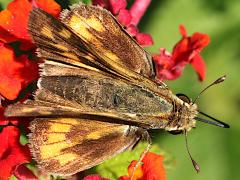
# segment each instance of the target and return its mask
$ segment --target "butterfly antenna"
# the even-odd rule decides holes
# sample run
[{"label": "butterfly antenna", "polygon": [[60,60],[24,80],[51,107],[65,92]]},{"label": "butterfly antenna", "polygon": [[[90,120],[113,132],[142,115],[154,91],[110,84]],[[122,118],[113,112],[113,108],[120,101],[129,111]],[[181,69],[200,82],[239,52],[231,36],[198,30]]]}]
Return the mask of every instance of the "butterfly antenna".
[{"label": "butterfly antenna", "polygon": [[198,111],[199,113],[211,119],[212,121],[204,119],[199,117],[195,117],[194,119],[198,121],[199,121],[209,124],[224,128],[230,128],[230,124],[229,126],[228,124],[221,121],[215,118],[214,118],[207,114],[200,111]]},{"label": "butterfly antenna", "polygon": [[223,76],[219,78],[215,81],[202,90],[198,95],[193,102],[193,104],[199,99],[200,95],[212,86],[223,82],[224,80],[225,82],[226,76],[225,74],[224,76]]},{"label": "butterfly antenna", "polygon": [[188,131],[184,130],[185,140],[186,148],[189,156],[191,160],[195,170],[196,170],[197,173],[201,172],[200,171],[200,167],[194,159],[193,159],[191,154],[189,148],[187,137],[187,132]]}]

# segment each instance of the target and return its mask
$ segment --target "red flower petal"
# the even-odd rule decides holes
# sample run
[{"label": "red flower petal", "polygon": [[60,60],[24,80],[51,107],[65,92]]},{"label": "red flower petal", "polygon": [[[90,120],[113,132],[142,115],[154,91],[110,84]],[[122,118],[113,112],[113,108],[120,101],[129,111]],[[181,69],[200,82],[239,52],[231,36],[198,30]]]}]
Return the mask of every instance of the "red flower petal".
[{"label": "red flower petal", "polygon": [[144,157],[142,161],[143,163],[142,168],[144,173],[143,174],[143,180],[166,180],[166,174],[165,170],[163,166],[163,156],[158,155],[154,153],[148,152]]},{"label": "red flower petal", "polygon": [[141,180],[143,177],[143,172],[144,174],[142,167],[142,165],[139,165],[135,170],[134,172],[134,169],[138,161],[134,160],[135,161],[132,161],[128,167],[128,169],[129,179],[133,174],[133,180],[137,180],[139,179]]},{"label": "red flower petal", "polygon": [[191,45],[189,45],[193,48],[192,49],[199,51],[199,52],[206,46],[210,43],[210,39],[208,35],[196,32],[196,33],[193,34],[190,38]]},{"label": "red flower petal", "polygon": [[122,176],[119,177],[118,180],[131,180],[132,173],[133,175],[132,180],[142,180],[143,176],[142,164],[141,166],[140,164],[134,172],[135,165],[136,167],[137,161],[135,160],[133,160],[128,167],[128,175]]},{"label": "red flower petal", "polygon": [[9,123],[9,119],[8,121],[3,115],[4,113],[4,108],[0,106],[0,125],[7,125]]},{"label": "red flower petal", "polygon": [[[16,0],[8,4],[7,11],[8,9],[11,13],[11,18],[8,22],[8,26],[4,26],[5,29],[9,31],[13,34],[20,39],[23,39],[30,40],[30,35],[29,37],[27,29],[28,19],[28,15],[30,12],[32,8],[31,4],[27,1],[29,0]],[[1,16],[0,19],[1,21]]]},{"label": "red flower petal", "polygon": [[133,18],[132,17],[132,22],[130,23],[134,25],[137,26],[142,17],[145,13],[147,9],[151,2],[151,0],[135,0],[133,4],[130,9],[130,12]]},{"label": "red flower petal", "polygon": [[12,18],[12,15],[10,11],[8,10],[4,10],[0,12],[0,41],[5,42],[12,42],[17,40],[17,37],[14,36],[10,33],[12,32],[8,30],[9,26],[8,28],[9,25],[8,25]]},{"label": "red flower petal", "polygon": [[172,80],[177,78],[181,75],[183,70],[187,64],[192,64],[192,65],[199,76],[199,80],[204,80],[205,76],[205,71],[206,71],[204,62],[200,55],[200,53],[203,49],[203,48],[209,44],[210,40],[209,36],[205,34],[198,33],[194,33],[193,35],[189,37],[187,36],[185,27],[181,25],[180,28],[180,33],[182,34],[182,38],[174,47],[172,55],[171,55],[166,58],[166,57],[162,51],[161,50],[160,55],[156,55],[152,57],[155,63],[157,71],[157,78],[160,80]]},{"label": "red flower petal", "polygon": [[172,67],[175,65],[171,54],[170,53],[166,51],[166,49],[161,48],[160,50],[160,54],[158,55],[153,55],[153,61],[155,62],[156,70],[157,68],[156,74],[157,80],[158,80],[162,81],[167,79],[168,80],[177,79],[175,78],[180,76],[179,71],[173,71]]},{"label": "red flower petal", "polygon": [[129,25],[126,30],[127,30],[128,33],[132,36],[136,36],[139,31],[138,31],[137,27],[133,25]]},{"label": "red flower petal", "polygon": [[117,15],[121,9],[125,9],[127,5],[127,4],[126,0],[109,0],[110,10],[114,15]]},{"label": "red flower petal", "polygon": [[33,7],[37,7],[42,9],[49,13],[50,14],[56,17],[58,17],[61,11],[61,6],[53,0],[32,0],[31,2],[33,6]]},{"label": "red flower petal", "polygon": [[0,55],[1,53],[0,62],[0,94],[4,97],[10,100],[12,100],[16,98],[21,90],[26,87],[29,83],[37,79],[38,77],[38,65],[36,62],[28,60],[27,56],[26,55],[22,55],[18,57],[15,57],[13,49],[10,46],[4,45],[0,43]]},{"label": "red flower petal", "polygon": [[130,180],[130,177],[125,175],[126,176],[122,176],[117,179],[119,180]]},{"label": "red flower petal", "polygon": [[144,157],[142,161],[143,164],[138,166],[137,169],[136,168],[134,172],[135,165],[136,167],[137,162],[136,160],[132,161],[128,168],[128,176],[123,176],[119,177],[119,180],[130,180],[130,178],[134,170],[133,180],[166,180],[166,174],[165,170],[163,166],[163,157],[154,153],[148,152]]},{"label": "red flower petal", "polygon": [[0,134],[0,139],[2,139],[2,141],[0,141],[0,179],[3,180],[7,180],[11,175],[17,166],[21,164],[29,162],[31,160],[30,153],[30,152],[27,146],[22,146],[19,142],[20,133],[19,129],[13,126],[8,126],[3,128],[2,132]]},{"label": "red flower petal", "polygon": [[200,33],[194,33],[192,36],[188,37],[187,37],[185,28],[183,27],[185,26],[180,26],[180,31],[182,35],[182,39],[176,44],[173,50],[173,58],[175,62],[180,62],[184,61],[189,63],[194,57],[196,55],[200,53],[204,47],[208,45],[210,41],[210,39],[208,35]]},{"label": "red flower petal", "polygon": [[182,25],[180,25],[179,28],[180,33],[183,37],[187,37],[187,33],[186,28]]},{"label": "red flower petal", "polygon": [[135,37],[138,43],[143,46],[148,46],[153,44],[153,40],[151,36],[151,35],[144,33],[138,33]]},{"label": "red flower petal", "polygon": [[205,79],[206,66],[204,61],[200,55],[196,55],[191,64],[197,73],[198,73],[199,79],[201,81]]},{"label": "red flower petal", "polygon": [[32,9],[33,5],[35,6],[33,7],[39,7],[53,15],[58,16],[61,10],[59,5],[52,0],[33,0],[30,2],[27,0],[15,0],[12,2],[8,4],[7,10],[0,12],[0,32],[2,32],[4,28],[5,32],[5,33],[0,35],[0,39],[4,40],[4,42],[11,42],[17,40],[26,40],[31,42],[31,39],[28,33],[27,27],[29,14]]},{"label": "red flower petal", "polygon": [[129,11],[125,9],[121,9],[117,17],[118,21],[123,25],[126,26],[126,27],[130,25],[132,17]]}]

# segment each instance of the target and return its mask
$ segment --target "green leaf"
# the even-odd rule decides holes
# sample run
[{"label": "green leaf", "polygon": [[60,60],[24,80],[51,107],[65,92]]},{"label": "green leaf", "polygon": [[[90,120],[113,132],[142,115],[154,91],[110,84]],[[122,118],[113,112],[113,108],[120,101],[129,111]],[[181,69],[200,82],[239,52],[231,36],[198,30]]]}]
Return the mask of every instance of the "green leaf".
[{"label": "green leaf", "polygon": [[[117,178],[124,175],[128,175],[128,167],[131,162],[131,161],[135,160],[139,160],[139,159],[141,155],[147,147],[147,143],[140,143],[131,151],[127,151],[109,160],[108,160],[94,168],[89,171],[89,173],[96,173],[102,176],[103,177],[111,179],[119,179]],[[151,147],[150,152],[155,152],[155,153],[163,155],[165,159],[164,163],[166,166],[171,167],[171,163],[174,162],[172,156],[159,147],[159,146],[155,144]]]}]

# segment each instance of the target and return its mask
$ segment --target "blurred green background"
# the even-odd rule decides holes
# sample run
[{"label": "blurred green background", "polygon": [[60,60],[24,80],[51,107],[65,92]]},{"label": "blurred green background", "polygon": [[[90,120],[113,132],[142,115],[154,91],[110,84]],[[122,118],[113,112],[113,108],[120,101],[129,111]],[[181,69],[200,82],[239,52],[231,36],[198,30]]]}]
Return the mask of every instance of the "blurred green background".
[{"label": "blurred green background", "polygon": [[155,52],[161,47],[166,47],[170,52],[175,42],[179,39],[178,24],[185,24],[189,34],[197,32],[207,33],[211,38],[211,43],[203,52],[203,56],[207,66],[206,81],[199,83],[193,69],[189,66],[184,72],[183,76],[177,80],[168,83],[175,93],[181,92],[186,94],[193,98],[205,87],[220,76],[226,74],[228,79],[223,83],[211,88],[202,95],[198,103],[201,110],[230,124],[231,129],[224,129],[197,122],[197,128],[191,131],[188,136],[191,151],[195,159],[201,166],[201,172],[198,174],[193,170],[185,148],[183,136],[172,136],[166,133],[162,134],[157,141],[160,147],[171,152],[176,159],[176,166],[172,169],[167,170],[167,180],[185,179],[198,180],[202,179],[217,180],[233,180],[240,179],[240,145],[239,141],[240,135],[240,84],[239,80],[240,72],[240,1],[236,0],[225,1],[221,0],[214,0],[210,1],[206,0],[168,0],[162,1],[154,0],[141,25],[142,31],[150,33],[153,37],[155,41],[154,45],[148,50]]},{"label": "blurred green background", "polygon": [[[203,94],[198,102],[201,110],[217,118],[230,124],[231,129],[224,129],[201,123],[197,123],[197,128],[191,131],[188,136],[191,151],[194,158],[201,165],[201,171],[198,175],[193,168],[186,151],[184,139],[184,135],[174,136],[164,131],[156,132],[152,134],[155,145],[152,150],[165,155],[167,172],[167,180],[183,179],[200,180],[204,179],[217,180],[240,179],[240,145],[239,141],[240,135],[240,81],[239,77],[240,73],[240,0],[214,0],[210,1],[206,0],[153,0],[147,12],[143,18],[139,26],[140,30],[151,34],[154,40],[154,45],[146,49],[153,53],[158,53],[160,47],[165,47],[171,52],[173,45],[181,38],[178,29],[179,24],[185,24],[189,35],[195,32],[200,32],[208,34],[211,38],[211,43],[202,53],[207,65],[207,74],[205,82],[198,82],[196,74],[190,65],[186,68],[181,78],[167,83],[176,94],[180,92],[188,95],[193,98],[205,87],[220,76],[227,74],[227,80],[223,83],[213,87]],[[116,177],[127,173],[127,166],[132,159],[128,157],[133,155],[133,159],[138,157],[140,151],[145,147],[141,144],[139,150],[129,153],[125,153],[112,160],[107,162],[95,169],[108,177]],[[1,8],[5,8],[9,1],[0,1]],[[69,1],[57,0],[67,7]],[[78,1],[74,0],[69,3]]]}]

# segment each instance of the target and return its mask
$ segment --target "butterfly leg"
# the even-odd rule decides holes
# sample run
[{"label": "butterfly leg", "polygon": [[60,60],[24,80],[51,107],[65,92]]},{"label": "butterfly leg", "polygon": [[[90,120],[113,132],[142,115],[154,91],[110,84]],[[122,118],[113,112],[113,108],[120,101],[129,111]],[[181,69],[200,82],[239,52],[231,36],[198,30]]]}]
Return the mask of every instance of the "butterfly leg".
[{"label": "butterfly leg", "polygon": [[138,161],[134,167],[133,172],[131,175],[130,180],[133,180],[134,175],[136,170],[141,163],[146,154],[148,153],[152,145],[152,141],[150,136],[147,130],[143,129],[140,129],[139,132],[141,132],[141,139],[143,139],[147,141],[148,143],[146,148],[142,154],[141,155]]}]

